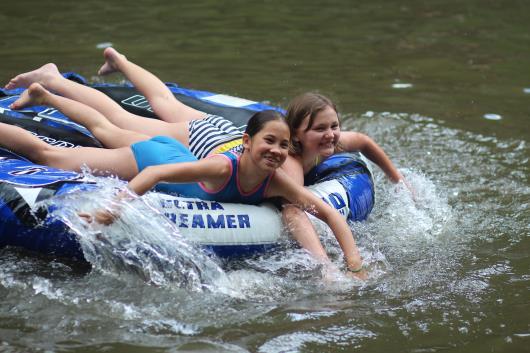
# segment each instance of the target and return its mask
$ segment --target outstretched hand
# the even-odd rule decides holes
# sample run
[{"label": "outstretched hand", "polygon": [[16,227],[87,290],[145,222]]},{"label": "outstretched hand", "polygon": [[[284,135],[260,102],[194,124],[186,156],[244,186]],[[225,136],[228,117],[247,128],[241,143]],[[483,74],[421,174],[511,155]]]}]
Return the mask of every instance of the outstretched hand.
[{"label": "outstretched hand", "polygon": [[399,179],[396,181],[394,181],[395,185],[397,186],[401,184],[403,184],[408,191],[410,192],[412,200],[415,202],[417,201],[416,195],[416,191],[415,190],[409,182],[405,179],[401,173],[398,175],[400,175]]},{"label": "outstretched hand", "polygon": [[323,280],[326,282],[332,282],[341,277],[342,276],[346,276],[346,277],[358,280],[367,280],[369,276],[367,270],[363,267],[360,272],[355,272],[347,271],[343,272],[335,265],[331,263],[328,263],[324,265],[322,272]]},{"label": "outstretched hand", "polygon": [[116,211],[111,211],[107,209],[99,209],[95,211],[94,215],[86,212],[80,212],[77,214],[87,222],[90,223],[94,221],[100,224],[109,225],[113,223],[119,217],[119,213]]},{"label": "outstretched hand", "polygon": [[92,223],[94,221],[100,224],[107,225],[114,223],[117,218],[119,218],[121,211],[123,205],[120,203],[124,200],[132,200],[138,197],[135,193],[128,188],[119,192],[114,198],[109,207],[105,208],[100,208],[95,210],[94,214],[86,212],[78,212],[78,215],[82,218],[88,223]]},{"label": "outstretched hand", "polygon": [[356,272],[346,271],[346,276],[354,279],[363,280],[363,281],[368,279],[368,273],[366,269],[364,268],[363,267],[360,271]]},{"label": "outstretched hand", "polygon": [[410,193],[411,195],[412,200],[415,202],[417,201],[416,192],[415,190],[407,180],[403,179],[401,179],[401,180]]}]

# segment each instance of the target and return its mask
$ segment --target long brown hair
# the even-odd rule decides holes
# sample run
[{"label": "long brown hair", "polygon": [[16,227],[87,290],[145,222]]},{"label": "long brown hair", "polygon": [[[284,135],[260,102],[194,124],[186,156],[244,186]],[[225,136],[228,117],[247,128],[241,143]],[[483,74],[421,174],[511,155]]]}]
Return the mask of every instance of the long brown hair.
[{"label": "long brown hair", "polygon": [[306,117],[309,117],[308,125],[306,131],[307,131],[312,127],[315,117],[322,111],[329,107],[330,107],[338,114],[337,106],[327,97],[321,94],[314,92],[307,92],[292,99],[287,109],[286,120],[290,130],[291,135],[290,144],[290,153],[296,155],[302,154],[303,149],[299,141],[295,139],[297,129],[301,126]]}]

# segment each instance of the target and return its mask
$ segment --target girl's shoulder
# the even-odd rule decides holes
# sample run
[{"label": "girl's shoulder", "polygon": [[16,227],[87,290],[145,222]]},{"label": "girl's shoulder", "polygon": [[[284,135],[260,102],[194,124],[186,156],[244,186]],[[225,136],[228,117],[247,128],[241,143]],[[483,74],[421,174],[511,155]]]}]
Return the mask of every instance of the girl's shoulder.
[{"label": "girl's shoulder", "polygon": [[338,145],[337,146],[337,152],[352,152],[357,151],[364,145],[366,141],[369,137],[365,134],[359,132],[349,131],[344,131],[346,132],[341,132]]},{"label": "girl's shoulder", "polygon": [[275,195],[270,195],[275,197],[278,196],[286,198],[290,198],[287,196],[292,194],[298,192],[301,188],[303,191],[303,178],[301,184],[290,175],[280,168],[274,172],[272,176],[269,189]]},{"label": "girl's shoulder", "polygon": [[210,155],[205,158],[198,161],[207,168],[211,168],[215,173],[223,175],[231,173],[233,168],[234,157],[237,162],[237,157],[235,154],[232,158],[228,153],[221,153],[217,154]]},{"label": "girl's shoulder", "polygon": [[304,173],[302,160],[300,156],[295,156],[289,155],[279,170],[282,170],[288,175],[296,182],[303,186]]}]

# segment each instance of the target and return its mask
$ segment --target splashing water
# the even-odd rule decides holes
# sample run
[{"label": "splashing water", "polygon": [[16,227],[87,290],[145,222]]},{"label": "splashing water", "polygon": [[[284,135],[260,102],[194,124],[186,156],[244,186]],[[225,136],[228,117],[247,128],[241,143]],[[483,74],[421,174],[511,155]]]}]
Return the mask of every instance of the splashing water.
[{"label": "splashing water", "polygon": [[[213,257],[208,257],[196,246],[187,241],[179,233],[178,228],[165,217],[145,198],[136,198],[132,200],[117,200],[113,195],[124,188],[124,183],[116,179],[88,176],[85,171],[85,176],[97,183],[97,190],[64,194],[43,202],[42,206],[49,208],[51,216],[59,219],[74,231],[81,246],[85,259],[96,269],[106,273],[135,275],[150,283],[159,286],[174,285],[200,291],[214,287],[223,288],[222,282],[226,280],[226,276]],[[92,222],[87,222],[79,213],[93,212],[98,209],[119,210],[119,215],[112,225],[108,226]]]},{"label": "splashing water", "polygon": [[[93,178],[100,186],[97,191],[60,196],[53,200],[55,207],[52,213],[77,233],[85,256],[95,269],[108,273],[123,273],[139,277],[150,283],[161,286],[174,284],[194,290],[209,290],[216,293],[229,292],[236,297],[259,298],[266,300],[278,300],[289,291],[297,289],[305,291],[307,285],[319,287],[323,285],[321,280],[322,270],[306,252],[295,247],[288,247],[274,253],[231,263],[226,274],[213,259],[206,256],[197,248],[182,238],[174,224],[167,220],[148,198],[139,198],[132,202],[117,202],[122,211],[120,218],[110,227],[93,224],[89,225],[76,213],[117,204],[110,196],[124,185],[117,180],[105,178]],[[435,262],[435,267],[449,267],[454,263],[441,260],[454,249],[446,243],[453,240],[451,233],[455,226],[454,213],[449,203],[448,196],[439,192],[437,186],[425,175],[410,169],[402,169],[403,173],[414,191],[414,200],[409,190],[402,184],[396,185],[389,183],[381,172],[375,173],[377,199],[376,206],[367,222],[356,223],[352,225],[361,253],[370,272],[370,280],[364,283],[352,280],[338,273],[333,274],[336,278],[333,285],[325,282],[325,290],[340,291],[350,290],[354,287],[370,287],[375,284],[386,286],[381,279],[399,269],[420,267],[425,265],[425,254],[430,254],[429,260],[431,265]],[[344,268],[341,251],[330,229],[320,221],[315,220],[321,239],[337,268]],[[397,116],[397,124],[403,124],[403,117]]]},{"label": "splashing water", "polygon": [[[121,181],[109,178],[98,178],[86,173],[86,177],[97,183],[98,187],[95,191],[68,194],[57,196],[43,204],[51,209],[51,215],[59,219],[75,232],[85,257],[94,269],[108,274],[136,276],[149,283],[159,286],[169,286],[176,285],[195,291],[207,290],[236,297],[251,297],[266,300],[277,300],[279,295],[286,294],[286,287],[292,290],[297,287],[301,290],[310,282],[314,282],[313,286],[342,291],[367,284],[346,277],[339,272],[333,272],[322,282],[322,269],[306,252],[295,247],[289,247],[272,254],[265,254],[257,258],[246,259],[242,263],[232,262],[226,274],[214,259],[204,255],[202,251],[179,234],[178,228],[157,209],[158,204],[150,202],[151,198],[137,198],[133,201],[117,201],[112,197],[125,186]],[[413,247],[400,249],[417,250],[419,242],[427,242],[441,233],[440,224],[451,218],[447,201],[436,193],[435,186],[423,175],[409,171],[405,171],[408,180],[415,190],[416,200],[412,200],[410,193],[405,187],[386,184],[383,176],[376,174],[376,184],[381,185],[377,202],[381,214],[375,217],[386,221],[353,224],[352,228],[357,235],[361,253],[370,271],[371,282],[391,271],[392,267],[387,258],[389,249],[393,249],[404,239],[417,244]],[[110,226],[87,222],[77,213],[91,211],[101,208],[120,208],[120,217]],[[337,268],[343,268],[342,253],[332,233],[326,225],[314,218],[319,233]],[[377,238],[382,234],[394,233],[392,237]],[[331,285],[330,276],[334,277]]]}]

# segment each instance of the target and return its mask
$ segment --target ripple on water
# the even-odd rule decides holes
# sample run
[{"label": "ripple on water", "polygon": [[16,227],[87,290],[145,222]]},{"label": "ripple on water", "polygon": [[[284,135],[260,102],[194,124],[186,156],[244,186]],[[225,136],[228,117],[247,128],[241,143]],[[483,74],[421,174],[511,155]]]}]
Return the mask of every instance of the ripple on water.
[{"label": "ripple on water", "polygon": [[493,121],[501,120],[502,118],[502,116],[498,114],[488,113],[489,114],[484,114],[483,117],[488,120],[495,120]]},{"label": "ripple on water", "polygon": [[397,89],[403,89],[412,88],[413,86],[413,84],[409,83],[395,83],[391,85],[392,88]]},{"label": "ripple on water", "polygon": [[[367,223],[356,227],[361,237],[361,244],[371,253],[376,249],[384,255],[389,265],[389,276],[381,276],[369,289],[379,291],[383,297],[399,300],[411,296],[422,299],[423,305],[417,306],[434,317],[436,312],[449,312],[443,326],[466,336],[478,332],[474,327],[484,318],[474,316],[475,305],[483,305],[491,301],[490,294],[496,290],[492,284],[498,276],[509,272],[510,265],[504,263],[490,264],[488,258],[497,255],[497,250],[484,257],[484,249],[476,255],[478,246],[505,238],[511,243],[519,243],[527,230],[529,188],[527,182],[529,150],[525,141],[500,139],[448,128],[434,119],[417,115],[378,113],[370,112],[368,119],[346,121],[343,125],[355,130],[362,130],[382,143],[386,151],[396,151],[402,156],[395,159],[398,165],[406,165],[409,169],[402,169],[419,195],[417,203],[410,203],[404,196],[397,193],[382,174],[376,171],[377,203]],[[402,313],[399,309],[393,312],[404,335],[412,334],[411,320]],[[429,319],[420,320],[419,330],[429,329]],[[368,290],[362,290],[362,296],[375,296]],[[464,302],[469,303],[470,307],[460,306]],[[368,245],[363,240],[363,236],[370,241]],[[404,309],[411,304],[402,304]],[[462,313],[454,309],[461,307]]]},{"label": "ripple on water", "polygon": [[366,340],[376,338],[376,334],[370,331],[352,326],[339,326],[333,325],[333,326],[322,328],[316,332],[302,331],[297,331],[290,333],[277,336],[269,340],[259,347],[258,352],[268,353],[285,352],[294,352],[303,351],[309,347],[319,347],[324,350],[326,346],[332,345],[340,347],[347,347],[350,349],[359,348],[361,343]]}]

